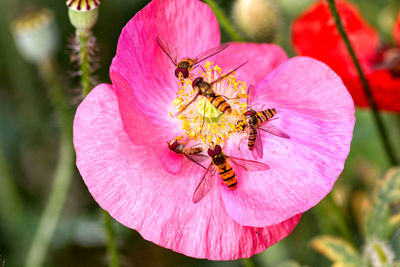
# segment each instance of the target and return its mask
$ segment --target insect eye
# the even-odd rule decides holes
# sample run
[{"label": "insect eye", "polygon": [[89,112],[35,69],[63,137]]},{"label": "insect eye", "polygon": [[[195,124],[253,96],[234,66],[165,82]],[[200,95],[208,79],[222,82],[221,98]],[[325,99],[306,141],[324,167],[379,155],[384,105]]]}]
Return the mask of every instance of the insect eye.
[{"label": "insect eye", "polygon": [[222,150],[220,146],[218,145],[217,145],[212,149],[213,148],[209,148],[207,152],[210,157],[213,157],[217,155],[221,154]]},{"label": "insect eye", "polygon": [[179,143],[175,140],[171,140],[168,144],[169,149],[174,150],[177,148],[178,144]]},{"label": "insect eye", "polygon": [[188,68],[176,68],[175,71],[175,75],[178,79],[179,78],[179,74],[181,74],[183,78],[187,78],[189,77],[189,73],[187,69]]},{"label": "insect eye", "polygon": [[255,113],[251,110],[247,111],[244,113],[244,116],[253,116],[254,114]]}]

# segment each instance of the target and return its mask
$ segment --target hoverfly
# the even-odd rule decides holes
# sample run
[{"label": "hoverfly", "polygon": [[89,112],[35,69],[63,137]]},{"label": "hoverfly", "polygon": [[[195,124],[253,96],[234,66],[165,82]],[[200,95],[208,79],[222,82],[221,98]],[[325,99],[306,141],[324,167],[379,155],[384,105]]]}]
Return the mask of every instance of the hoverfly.
[{"label": "hoverfly", "polygon": [[[247,102],[248,110],[242,115],[245,116],[245,120],[239,120],[235,125],[238,130],[242,132],[247,131],[248,141],[248,149],[252,152],[254,159],[259,159],[263,157],[263,148],[261,135],[260,130],[264,131],[279,137],[285,138],[289,138],[291,137],[277,127],[266,122],[273,120],[277,110],[273,108],[260,111],[256,111],[251,108],[251,101],[254,95],[254,86],[250,85],[248,89],[248,95]],[[240,139],[239,146],[240,146],[241,141]]]},{"label": "hoverfly", "polygon": [[170,150],[178,154],[182,154],[183,155],[191,161],[205,169],[205,168],[202,164],[198,163],[201,162],[209,158],[206,155],[200,154],[203,150],[202,147],[196,146],[187,147],[185,144],[178,142],[179,141],[175,139],[168,142],[168,146]]},{"label": "hoverfly", "polygon": [[228,44],[223,44],[217,47],[212,48],[207,50],[203,52],[195,58],[183,58],[178,61],[178,53],[176,48],[171,44],[164,39],[158,36],[156,40],[158,44],[165,54],[170,58],[172,62],[176,67],[175,72],[175,76],[178,78],[188,78],[190,71],[199,66],[198,64],[203,61],[219,53],[225,49],[230,45]]},{"label": "hoverfly", "polygon": [[196,100],[199,95],[206,97],[211,104],[216,108],[223,113],[228,113],[228,114],[232,112],[232,108],[225,99],[227,97],[215,93],[213,89],[213,85],[221,81],[230,75],[248,62],[244,62],[233,70],[227,73],[222,75],[217,79],[209,83],[205,81],[202,77],[198,77],[193,80],[192,85],[193,89],[198,92],[193,99],[187,104],[185,106],[182,110],[178,112],[175,116],[179,115],[181,113]]},{"label": "hoverfly", "polygon": [[193,195],[193,202],[196,203],[198,202],[207,194],[214,184],[216,174],[217,170],[220,177],[227,187],[231,190],[235,190],[237,187],[237,179],[234,171],[231,166],[238,167],[242,168],[247,171],[262,171],[270,169],[270,168],[267,164],[260,162],[233,157],[225,155],[222,151],[221,146],[215,144],[215,148],[208,148],[208,154],[211,159],[211,163],[205,171]]}]

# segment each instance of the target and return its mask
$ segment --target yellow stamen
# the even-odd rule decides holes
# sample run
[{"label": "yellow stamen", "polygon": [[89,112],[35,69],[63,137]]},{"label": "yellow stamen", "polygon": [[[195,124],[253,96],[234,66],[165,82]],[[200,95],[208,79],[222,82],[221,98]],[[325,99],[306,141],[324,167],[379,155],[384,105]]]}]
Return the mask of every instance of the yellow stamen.
[{"label": "yellow stamen", "polygon": [[[184,132],[191,140],[195,140],[199,139],[208,146],[212,143],[223,146],[228,139],[234,132],[237,121],[242,119],[242,115],[246,110],[247,106],[246,101],[246,84],[238,80],[233,73],[220,82],[213,85],[213,92],[226,97],[225,101],[229,104],[232,109],[231,114],[223,113],[219,110],[204,96],[200,96],[177,117],[182,121],[182,128]],[[176,93],[177,97],[173,102],[174,106],[178,106],[178,110],[183,110],[186,106],[194,97],[198,93],[193,89],[191,80],[187,79],[182,83],[178,80],[178,89]],[[208,61],[203,65],[205,72],[199,70],[199,76],[209,83],[219,78],[222,74],[221,68]]]}]

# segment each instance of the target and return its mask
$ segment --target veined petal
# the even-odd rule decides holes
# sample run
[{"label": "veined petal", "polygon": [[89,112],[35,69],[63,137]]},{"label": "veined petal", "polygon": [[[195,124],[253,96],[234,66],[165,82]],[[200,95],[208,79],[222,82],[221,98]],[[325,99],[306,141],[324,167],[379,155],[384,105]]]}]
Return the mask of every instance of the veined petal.
[{"label": "veined petal", "polygon": [[270,44],[242,43],[229,42],[229,47],[217,55],[214,62],[226,72],[235,68],[248,60],[247,64],[237,70],[235,77],[242,81],[246,82],[247,85],[256,85],[269,73],[285,61],[287,60],[287,56],[283,49],[276,45]]},{"label": "veined petal", "polygon": [[178,59],[189,57],[193,58],[208,49],[220,45],[220,35],[218,23],[211,9],[205,4],[196,0],[174,0],[170,1],[156,0],[151,2],[131,19],[123,29],[119,38],[116,56],[113,60],[110,71],[111,79],[116,86],[119,81],[114,79],[114,72],[125,78],[135,97],[142,112],[146,113],[151,117],[155,118],[169,113],[168,109],[172,104],[177,86],[177,82],[174,73],[175,66],[157,44],[156,38],[160,37],[171,43],[179,53]]},{"label": "veined petal", "polygon": [[[262,172],[253,172],[248,176],[238,177],[238,187],[236,191],[222,190],[222,196],[228,213],[240,224],[249,226],[272,225],[283,221],[314,206],[330,192],[337,178],[343,169],[345,161],[349,152],[355,120],[354,115],[354,105],[352,99],[339,77],[326,65],[313,59],[304,57],[298,57],[289,60],[265,78],[258,86],[255,98],[255,107],[276,108],[277,112],[277,119],[267,123],[273,124],[289,135],[291,139],[285,139],[261,132],[264,156],[262,161],[270,166],[270,170]],[[241,150],[241,158],[251,158],[249,151]]]},{"label": "veined petal", "polygon": [[103,84],[95,88],[87,97],[78,108],[74,122],[74,144],[77,155],[77,166],[88,188],[95,200],[117,220],[126,226],[135,229],[146,239],[173,250],[193,257],[217,260],[229,260],[244,257],[249,257],[264,250],[289,234],[301,218],[298,214],[281,223],[272,226],[259,228],[241,226],[226,213],[219,192],[221,187],[217,186],[213,187],[207,196],[195,205],[192,201],[192,194],[200,179],[201,168],[192,163],[188,166],[184,166],[182,175],[176,176],[170,175],[161,168],[160,162],[153,157],[153,151],[147,147],[134,145],[131,141],[125,130],[121,119],[117,96],[111,86]]}]

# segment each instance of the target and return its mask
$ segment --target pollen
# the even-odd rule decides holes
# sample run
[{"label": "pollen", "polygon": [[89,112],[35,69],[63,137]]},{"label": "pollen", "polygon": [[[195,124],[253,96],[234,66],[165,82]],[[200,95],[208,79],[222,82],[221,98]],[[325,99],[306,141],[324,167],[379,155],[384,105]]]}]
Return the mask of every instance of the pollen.
[{"label": "pollen", "polygon": [[[235,73],[233,73],[222,80],[212,85],[212,89],[215,94],[223,97],[215,100],[211,104],[210,97],[200,95],[192,102],[191,102],[196,96],[198,92],[192,87],[192,80],[198,77],[202,77],[204,81],[211,83],[223,75],[221,68],[213,63],[207,61],[203,66],[203,68],[199,68],[197,75],[193,75],[193,79],[186,79],[183,83],[178,80],[178,89],[176,93],[176,98],[173,103],[181,113],[178,115],[178,119],[182,120],[182,128],[186,136],[192,140],[200,140],[207,146],[214,144],[224,146],[226,142],[234,132],[237,121],[242,119],[242,114],[246,111],[247,105],[246,84],[235,77]],[[223,112],[217,108],[218,104],[222,105],[221,102],[226,102],[231,108],[233,112]]]}]

